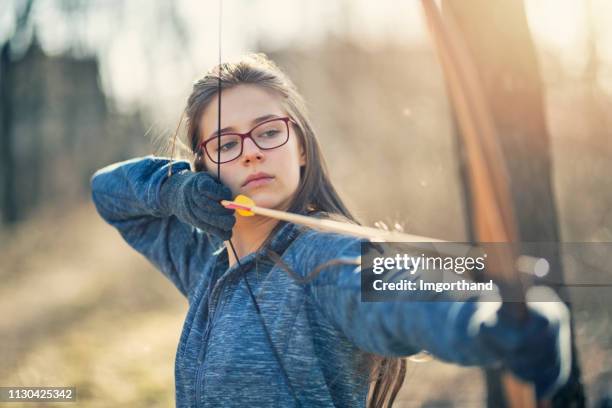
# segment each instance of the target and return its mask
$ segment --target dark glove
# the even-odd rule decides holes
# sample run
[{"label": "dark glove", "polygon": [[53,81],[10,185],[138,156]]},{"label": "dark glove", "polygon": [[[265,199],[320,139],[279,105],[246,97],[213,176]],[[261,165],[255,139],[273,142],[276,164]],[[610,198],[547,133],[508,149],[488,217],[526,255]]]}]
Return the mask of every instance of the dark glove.
[{"label": "dark glove", "polygon": [[230,189],[205,172],[194,172],[186,170],[174,174],[163,182],[160,188],[160,207],[169,214],[175,215],[182,221],[219,237],[224,240],[230,239],[235,221],[234,210],[225,208],[220,204],[220,200],[232,200],[232,194]]},{"label": "dark glove", "polygon": [[528,303],[527,314],[525,320],[519,322],[508,314],[507,309],[503,307],[497,312],[497,319],[481,324],[478,337],[486,346],[500,356],[503,363],[508,368],[518,377],[535,385],[537,399],[545,399],[550,397],[568,381],[571,367],[571,346],[569,312],[564,303],[548,288],[539,287],[534,289],[540,292],[535,297],[539,302]]}]

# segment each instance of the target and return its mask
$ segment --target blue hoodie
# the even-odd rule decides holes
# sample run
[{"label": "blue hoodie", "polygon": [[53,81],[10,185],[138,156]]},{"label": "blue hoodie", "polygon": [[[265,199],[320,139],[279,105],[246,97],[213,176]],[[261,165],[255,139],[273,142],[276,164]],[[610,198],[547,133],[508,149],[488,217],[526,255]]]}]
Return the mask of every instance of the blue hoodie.
[{"label": "blue hoodie", "polygon": [[[319,265],[334,259],[346,261],[326,268],[309,283],[300,283],[280,266],[272,263],[261,250],[243,257],[240,263],[229,267],[227,251],[221,240],[179,220],[173,215],[164,213],[159,202],[160,187],[167,177],[169,158],[147,156],[113,164],[98,170],[91,178],[92,198],[101,217],[116,229],[130,246],[143,255],[173,283],[190,302],[176,354],[175,369],[176,407],[269,407],[274,406],[365,407],[368,388],[368,374],[372,366],[371,353],[392,357],[407,356],[425,349],[443,360],[466,365],[489,365],[498,362],[497,357],[468,334],[467,325],[476,308],[475,302],[361,302],[359,256],[362,239],[308,229],[285,222],[271,240],[270,246],[294,272],[304,277]],[[270,337],[270,344],[241,275],[246,275],[255,296]],[[173,161],[171,174],[191,168],[187,161]],[[282,362],[281,367],[271,346],[271,342]]]}]

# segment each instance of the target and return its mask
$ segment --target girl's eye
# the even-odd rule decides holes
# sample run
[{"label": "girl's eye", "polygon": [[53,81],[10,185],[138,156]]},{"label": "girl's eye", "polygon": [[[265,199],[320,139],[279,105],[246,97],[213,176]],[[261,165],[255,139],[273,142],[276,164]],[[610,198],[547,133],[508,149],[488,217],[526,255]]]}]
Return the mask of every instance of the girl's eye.
[{"label": "girl's eye", "polygon": [[237,142],[233,141],[231,142],[229,142],[222,145],[221,146],[220,150],[223,152],[223,151],[227,151],[231,149],[237,145]]},{"label": "girl's eye", "polygon": [[235,135],[222,135],[219,139],[215,139],[211,141],[207,144],[207,147],[210,151],[215,153],[219,151],[223,152],[227,152],[240,146],[240,138]]},{"label": "girl's eye", "polygon": [[280,132],[277,130],[268,130],[260,135],[261,136],[259,137],[270,138],[277,136]]}]

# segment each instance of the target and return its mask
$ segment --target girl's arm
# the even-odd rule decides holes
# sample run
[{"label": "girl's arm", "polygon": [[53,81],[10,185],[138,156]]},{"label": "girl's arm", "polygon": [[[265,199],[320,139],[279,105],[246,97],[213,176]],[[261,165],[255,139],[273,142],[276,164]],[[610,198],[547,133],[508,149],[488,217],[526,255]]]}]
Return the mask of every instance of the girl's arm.
[{"label": "girl's arm", "polygon": [[419,298],[412,301],[361,302],[361,269],[359,262],[361,240],[336,234],[309,232],[312,236],[305,240],[306,274],[327,261],[334,259],[353,260],[356,264],[335,265],[325,268],[308,286],[311,296],[322,311],[350,340],[365,351],[387,356],[404,356],[427,350],[442,359],[462,364],[479,364],[496,362],[496,356],[481,349],[475,341],[467,336],[467,324],[475,310],[476,302],[425,301]]},{"label": "girl's arm", "polygon": [[99,213],[106,222],[115,227],[130,246],[143,255],[163,273],[188,298],[198,275],[203,273],[204,265],[213,250],[209,235],[173,215],[169,205],[161,199],[160,192],[162,184],[190,168],[188,161],[172,161],[172,177],[168,179],[169,159],[151,156],[146,156],[112,164],[95,172],[91,179],[92,198]]},{"label": "girl's arm", "polygon": [[[444,293],[437,295],[436,300],[424,301],[422,296],[411,301],[361,302],[361,269],[358,258],[361,254],[360,243],[364,240],[332,234],[317,233],[309,230],[304,237],[304,258],[307,273],[323,263],[332,259],[355,260],[356,264],[334,265],[323,270],[307,287],[313,300],[324,315],[356,345],[366,351],[386,356],[406,356],[426,349],[439,359],[463,365],[504,365],[510,368],[523,379],[534,382],[539,396],[546,395],[564,383],[568,378],[571,355],[569,344],[569,316],[562,302],[544,302],[530,304],[525,322],[519,323],[502,313],[498,302],[484,302],[475,297],[465,301],[454,301]],[[550,294],[548,299],[559,299]],[[422,274],[419,278],[426,280],[426,276]]]}]

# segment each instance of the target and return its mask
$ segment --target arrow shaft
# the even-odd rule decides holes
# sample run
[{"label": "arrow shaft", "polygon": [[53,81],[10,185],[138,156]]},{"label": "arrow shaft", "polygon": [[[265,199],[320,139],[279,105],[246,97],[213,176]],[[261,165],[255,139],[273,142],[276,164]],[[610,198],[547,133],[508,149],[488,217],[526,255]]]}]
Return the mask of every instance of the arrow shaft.
[{"label": "arrow shaft", "polygon": [[251,206],[231,201],[224,200],[220,203],[228,208],[250,211],[255,214],[310,227],[316,229],[339,233],[374,240],[390,242],[404,242],[415,243],[438,242],[448,242],[443,240],[422,236],[404,233],[397,231],[387,231],[375,228],[326,219],[321,219],[258,206]]},{"label": "arrow shaft", "polygon": [[[388,231],[375,228],[326,219],[321,219],[258,206],[245,204],[234,201],[222,200],[221,204],[227,208],[238,210],[250,211],[254,214],[306,226],[319,230],[333,232],[368,239],[374,242],[391,242],[404,243],[412,247],[428,251],[432,249],[431,243],[452,243],[449,241],[395,231]],[[528,274],[535,274],[536,266],[544,259],[527,255],[520,255],[517,259],[516,266],[519,271]],[[464,256],[475,248],[474,246],[453,242],[452,246],[445,246],[442,252],[439,247],[435,248],[441,255],[456,256]],[[490,248],[487,251],[496,249]]]}]

